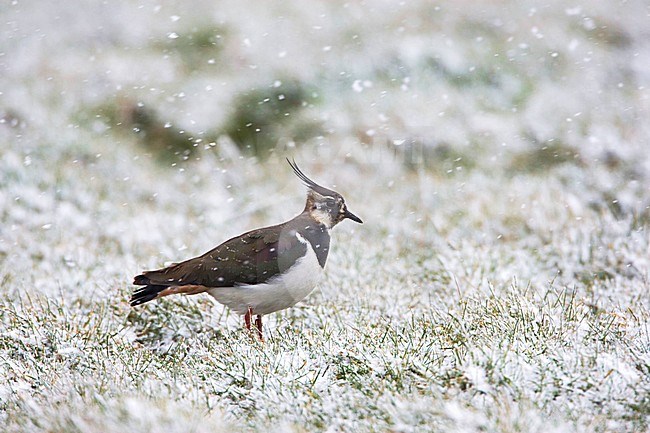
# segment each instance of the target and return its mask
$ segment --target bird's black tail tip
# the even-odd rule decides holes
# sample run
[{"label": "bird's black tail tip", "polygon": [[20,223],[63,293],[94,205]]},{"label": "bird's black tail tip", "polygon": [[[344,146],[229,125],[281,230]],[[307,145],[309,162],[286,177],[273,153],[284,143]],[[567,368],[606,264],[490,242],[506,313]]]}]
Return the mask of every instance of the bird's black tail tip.
[{"label": "bird's black tail tip", "polygon": [[138,289],[132,294],[130,301],[130,306],[135,306],[143,304],[152,300],[156,298],[160,292],[167,288],[167,286],[159,285],[148,285]]}]

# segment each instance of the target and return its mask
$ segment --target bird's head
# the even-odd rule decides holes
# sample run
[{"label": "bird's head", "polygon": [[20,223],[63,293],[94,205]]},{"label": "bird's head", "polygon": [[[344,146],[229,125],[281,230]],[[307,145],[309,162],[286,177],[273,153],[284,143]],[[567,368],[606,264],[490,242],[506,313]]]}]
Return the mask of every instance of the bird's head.
[{"label": "bird's head", "polygon": [[295,173],[309,189],[305,208],[304,212],[309,213],[313,218],[327,227],[331,228],[343,220],[347,218],[359,223],[363,223],[361,219],[348,210],[344,199],[339,193],[319,185],[307,177],[299,168],[295,162],[287,160]]}]

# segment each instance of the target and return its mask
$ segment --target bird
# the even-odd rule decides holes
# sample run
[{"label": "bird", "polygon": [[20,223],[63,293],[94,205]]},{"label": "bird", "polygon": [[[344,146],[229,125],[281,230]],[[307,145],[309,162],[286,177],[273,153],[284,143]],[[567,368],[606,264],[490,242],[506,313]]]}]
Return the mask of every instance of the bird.
[{"label": "bird", "polygon": [[[322,276],[330,248],[330,230],[346,218],[361,224],[363,221],[349,210],[342,195],[318,184],[306,176],[296,163],[286,159],[295,174],[307,188],[307,195],[304,209],[300,214],[283,223],[252,230],[230,239],[201,255],[160,269],[145,271],[134,277],[133,285],[140,286],[133,291],[129,304],[134,307],[156,299],[175,294],[189,295],[207,293],[217,301],[244,317],[245,326],[251,335],[255,334],[260,341],[264,341],[263,334],[262,316],[292,307],[312,292]],[[255,330],[250,328],[255,315]]]}]

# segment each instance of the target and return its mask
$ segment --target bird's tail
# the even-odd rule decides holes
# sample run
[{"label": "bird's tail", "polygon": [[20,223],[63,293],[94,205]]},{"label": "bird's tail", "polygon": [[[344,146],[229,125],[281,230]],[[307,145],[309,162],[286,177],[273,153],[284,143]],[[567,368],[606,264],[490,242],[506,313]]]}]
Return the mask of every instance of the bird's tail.
[{"label": "bird's tail", "polygon": [[209,287],[198,284],[185,283],[171,279],[163,279],[159,278],[159,271],[149,271],[135,277],[133,284],[143,286],[135,290],[130,300],[130,306],[136,306],[148,302],[154,299],[176,294],[191,295],[208,291]]},{"label": "bird's tail", "polygon": [[133,284],[138,285],[144,285],[144,287],[141,287],[135,290],[131,297],[130,301],[130,305],[133,306],[141,305],[154,299],[158,296],[159,293],[168,288],[166,285],[152,284],[149,278],[143,275],[139,275],[134,278]]}]

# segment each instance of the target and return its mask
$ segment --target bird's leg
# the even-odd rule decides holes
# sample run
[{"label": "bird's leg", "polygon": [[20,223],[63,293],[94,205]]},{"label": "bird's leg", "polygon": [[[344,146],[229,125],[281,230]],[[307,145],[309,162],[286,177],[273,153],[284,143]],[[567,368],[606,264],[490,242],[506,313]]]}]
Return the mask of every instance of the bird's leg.
[{"label": "bird's leg", "polygon": [[255,322],[257,333],[258,336],[261,342],[264,342],[263,334],[262,317],[261,315],[257,315],[256,321]]},{"label": "bird's leg", "polygon": [[249,306],[247,311],[244,317],[246,329],[250,332],[251,330],[251,321],[253,313],[252,308],[253,307]]}]

